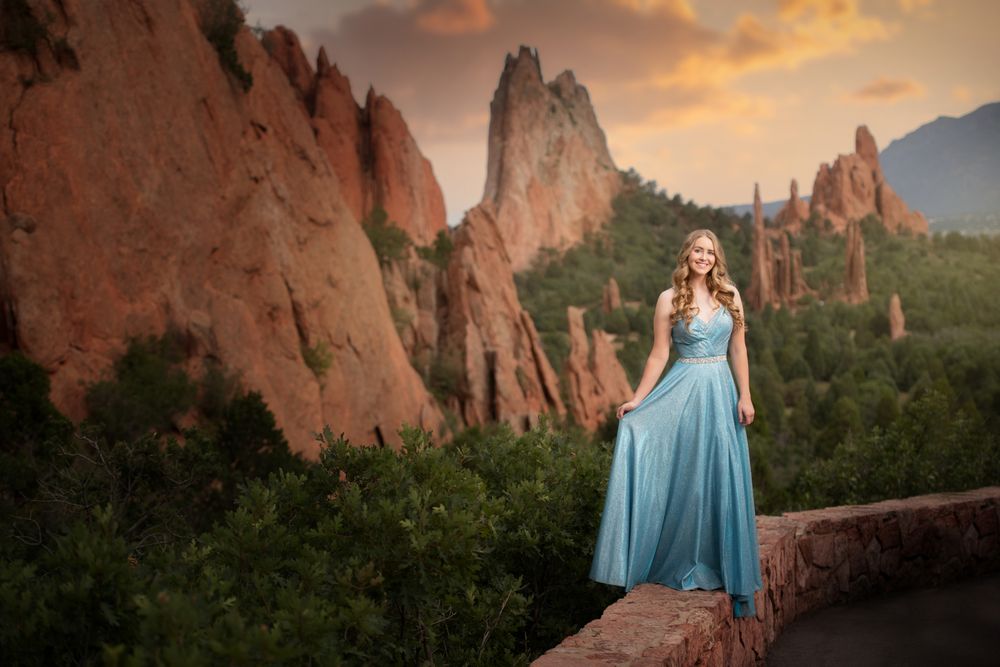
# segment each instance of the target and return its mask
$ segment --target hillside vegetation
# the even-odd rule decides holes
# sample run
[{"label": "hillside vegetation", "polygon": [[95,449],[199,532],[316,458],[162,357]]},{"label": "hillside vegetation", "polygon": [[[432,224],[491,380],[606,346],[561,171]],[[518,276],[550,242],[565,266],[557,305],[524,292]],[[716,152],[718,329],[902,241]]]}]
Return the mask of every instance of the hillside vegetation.
[{"label": "hillside vegetation", "polygon": [[[321,460],[312,463],[294,457],[261,396],[219,367],[192,378],[180,365],[182,338],[171,334],[132,342],[110,376],[87,389],[88,420],[74,425],[53,408],[46,371],[18,352],[0,357],[0,517],[6,533],[0,543],[0,656],[6,664],[525,664],[599,613],[622,592],[587,580],[617,426],[613,420],[597,435],[549,419],[520,437],[504,425],[466,431],[444,444],[415,429],[404,429],[402,452],[338,438],[335,424],[320,433]],[[1000,343],[995,336],[1000,320],[992,295],[1000,276],[1000,239],[959,237],[903,238],[886,235],[876,221],[865,221],[871,301],[860,307],[808,298],[795,312],[767,310],[748,316],[751,377],[759,418],[749,430],[758,511],[772,512],[1000,483]],[[675,252],[688,229],[710,226],[723,239],[734,278],[745,290],[749,273],[749,220],[670,197],[631,173],[608,230],[561,256],[549,255],[518,279],[522,300],[531,311],[557,369],[566,355],[566,305],[587,306],[587,324],[613,331],[622,343],[620,357],[635,383],[650,345],[652,304],[668,283]],[[823,294],[837,287],[842,270],[843,239],[809,232],[799,239],[809,282]],[[891,292],[900,292],[910,336],[889,341],[886,305]],[[610,315],[600,313],[601,287],[612,274],[620,284],[627,307]]]},{"label": "hillside vegetation", "polygon": [[[794,312],[769,308],[747,315],[752,394],[759,416],[749,432],[758,510],[766,513],[1000,483],[1000,452],[995,434],[1000,423],[1000,317],[993,292],[1000,281],[1000,238],[950,235],[917,238],[889,235],[875,218],[863,220],[870,302],[854,306],[824,298],[837,290],[844,273],[844,238],[820,233],[814,223],[792,243],[802,251],[806,279],[819,296],[804,298]],[[718,209],[698,207],[626,173],[626,192],[616,201],[614,218],[604,232],[560,256],[543,255],[532,269],[517,276],[520,299],[533,316],[554,366],[561,369],[568,351],[566,306],[587,307],[586,326],[602,328],[618,336],[620,359],[633,385],[638,383],[652,340],[652,312],[658,294],[669,287],[679,245],[690,230],[709,227],[720,236],[734,281],[743,292],[749,288],[751,220]],[[894,343],[889,339],[888,302],[893,291],[900,294],[910,335]],[[625,308],[607,315],[600,310],[602,286],[613,276],[619,283]],[[616,424],[612,419],[599,437],[613,441]]]}]

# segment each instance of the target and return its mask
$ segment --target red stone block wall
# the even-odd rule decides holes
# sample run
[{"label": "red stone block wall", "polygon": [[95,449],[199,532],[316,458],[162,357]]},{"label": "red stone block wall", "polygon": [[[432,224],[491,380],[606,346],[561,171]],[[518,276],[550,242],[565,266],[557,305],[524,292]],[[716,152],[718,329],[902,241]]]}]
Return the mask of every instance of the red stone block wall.
[{"label": "red stone block wall", "polygon": [[720,591],[678,591],[655,584],[642,584],[605,610],[603,615],[532,663],[540,667],[579,665],[761,665],[768,647],[796,616],[808,611],[898,589],[934,585],[961,578],[1000,570],[1000,486],[969,491],[928,495],[863,505],[836,507],[757,518],[763,588],[755,594],[756,618],[734,619],[728,595]]}]

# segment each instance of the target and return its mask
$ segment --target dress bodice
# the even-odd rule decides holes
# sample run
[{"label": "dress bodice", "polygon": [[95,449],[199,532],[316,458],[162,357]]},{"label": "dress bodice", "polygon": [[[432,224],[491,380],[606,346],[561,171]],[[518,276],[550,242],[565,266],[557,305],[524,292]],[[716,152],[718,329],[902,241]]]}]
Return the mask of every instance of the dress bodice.
[{"label": "dress bodice", "polygon": [[694,316],[690,323],[686,323],[682,317],[672,328],[671,335],[680,357],[712,357],[726,354],[733,325],[732,317],[724,305],[720,305],[707,322],[703,321],[698,315]]}]

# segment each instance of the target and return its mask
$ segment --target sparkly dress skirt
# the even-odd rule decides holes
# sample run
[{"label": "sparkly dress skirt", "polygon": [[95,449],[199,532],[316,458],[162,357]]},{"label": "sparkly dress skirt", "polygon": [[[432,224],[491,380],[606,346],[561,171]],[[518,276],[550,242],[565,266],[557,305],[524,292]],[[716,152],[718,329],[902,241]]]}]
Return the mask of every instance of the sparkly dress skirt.
[{"label": "sparkly dress skirt", "polygon": [[689,326],[680,320],[670,332],[681,357],[649,395],[620,421],[606,496],[590,577],[597,581],[630,589],[640,582],[655,582],[677,589],[723,589],[731,595],[735,617],[755,615],[753,593],[761,587],[759,552],[746,432],[738,420],[736,387],[725,356],[733,321],[724,307],[720,307],[707,323],[695,316]]}]

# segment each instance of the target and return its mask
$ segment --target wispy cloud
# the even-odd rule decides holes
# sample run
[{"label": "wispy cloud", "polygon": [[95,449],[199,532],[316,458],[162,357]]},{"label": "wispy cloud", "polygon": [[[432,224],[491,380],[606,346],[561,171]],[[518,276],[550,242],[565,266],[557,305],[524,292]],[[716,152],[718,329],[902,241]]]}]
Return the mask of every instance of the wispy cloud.
[{"label": "wispy cloud", "polygon": [[420,29],[432,34],[441,35],[453,35],[484,32],[495,24],[495,16],[485,0],[433,0],[419,4],[416,8],[416,24]]},{"label": "wispy cloud", "polygon": [[925,89],[923,85],[913,79],[892,79],[884,76],[880,76],[847,95],[846,100],[865,103],[893,103],[909,97],[919,97],[925,95]]}]

